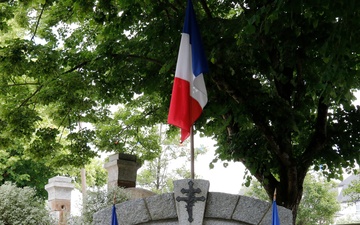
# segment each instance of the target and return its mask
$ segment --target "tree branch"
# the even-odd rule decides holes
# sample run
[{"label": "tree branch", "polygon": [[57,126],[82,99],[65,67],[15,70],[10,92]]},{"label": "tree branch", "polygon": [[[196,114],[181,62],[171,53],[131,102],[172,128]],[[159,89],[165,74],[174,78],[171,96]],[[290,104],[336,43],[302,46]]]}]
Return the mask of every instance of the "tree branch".
[{"label": "tree branch", "polygon": [[277,142],[274,134],[270,127],[266,122],[261,119],[261,116],[257,116],[253,113],[255,110],[251,108],[252,107],[248,104],[247,104],[243,97],[234,90],[227,82],[218,80],[212,79],[217,85],[219,89],[223,90],[227,93],[239,104],[240,104],[246,105],[253,121],[254,123],[257,127],[262,133],[268,142],[268,143],[273,151],[279,158],[284,165],[289,167],[292,163],[288,154],[284,152],[281,151],[280,147]]},{"label": "tree branch", "polygon": [[143,56],[128,54],[123,54],[125,55],[119,54],[111,54],[112,56],[119,57],[128,58],[141,59],[151,62],[152,62],[157,64],[161,66],[164,64],[161,61],[151,58]]},{"label": "tree branch", "polygon": [[34,85],[40,85],[40,83],[36,82],[32,83],[16,83],[0,86],[1,87],[8,87],[19,86]]},{"label": "tree branch", "polygon": [[[263,186],[269,197],[271,200],[275,189],[276,188],[279,190],[278,186],[280,183],[273,175],[272,173],[264,173],[264,171],[269,171],[269,169],[263,167],[262,171],[258,170],[253,174],[252,174],[261,184]],[[251,166],[247,164],[246,160],[244,159],[239,159],[240,162],[243,163],[246,168],[251,168]]]},{"label": "tree branch", "polygon": [[[35,84],[40,85],[36,90],[34,93],[33,93],[22,102],[19,106],[19,108],[23,106],[34,96],[43,88],[44,84],[34,83],[25,83],[23,84],[15,84],[9,85],[7,86],[25,85],[30,85],[28,84],[37,85]],[[62,73],[62,75],[70,73],[84,66],[93,61],[95,61],[101,58],[100,56],[92,60],[88,60],[81,63],[66,71]],[[157,65],[162,65],[162,63],[160,61],[146,57],[134,55],[124,55],[125,57],[132,58],[143,59],[159,64]],[[118,57],[121,55],[115,54],[113,54],[114,56]],[[55,80],[54,78],[53,80]]]},{"label": "tree branch", "polygon": [[[69,115],[71,111],[71,109],[69,109],[67,114],[66,114],[62,120],[59,125],[59,129],[60,128],[65,120]],[[60,134],[58,141],[60,142],[64,133],[65,129],[65,126],[63,126],[63,128]]]},{"label": "tree branch", "polygon": [[45,7],[46,3],[42,5],[42,8],[40,14],[36,23],[36,24],[33,36],[32,35],[31,41],[33,41],[37,32],[38,27],[40,22],[40,20],[43,14]]},{"label": "tree branch", "polygon": [[266,124],[262,122],[258,118],[254,117],[253,118],[254,122],[260,131],[261,130],[268,143],[273,151],[279,158],[282,163],[286,166],[290,166],[292,163],[288,154],[284,152],[281,151],[280,147],[275,139],[275,136],[272,131],[270,127]]},{"label": "tree branch", "polygon": [[92,61],[88,60],[89,61],[85,61],[81,63],[66,71],[61,74],[67,74],[72,72],[80,68],[81,68],[86,65],[90,62]]},{"label": "tree branch", "polygon": [[303,78],[303,71],[302,64],[300,60],[299,58],[296,63],[296,71],[297,75],[296,76],[296,81],[294,101],[293,104],[295,109],[296,108],[299,106],[301,97],[304,95],[305,87],[304,81]]},{"label": "tree branch", "polygon": [[212,18],[212,15],[210,10],[206,2],[206,0],[200,0],[200,2],[205,12],[208,17],[208,18]]},{"label": "tree branch", "polygon": [[305,151],[303,155],[302,156],[302,163],[303,167],[307,167],[311,165],[312,161],[317,153],[319,153],[324,147],[326,143],[327,137],[327,122],[328,110],[329,106],[323,102],[325,98],[321,97],[320,96],[318,106],[318,110],[315,125],[315,130]]},{"label": "tree branch", "polygon": [[[163,65],[161,61],[147,57],[135,55],[127,54],[129,55],[114,54],[112,54],[110,55],[116,58],[120,58],[121,57],[126,58],[130,58],[143,59],[148,61],[153,62],[161,66]],[[89,60],[82,62],[79,64],[64,72],[61,74],[65,74],[70,73],[80,68],[81,68],[91,62],[94,61],[98,60],[102,58],[101,56],[98,57],[92,60]]]},{"label": "tree branch", "polygon": [[20,108],[26,104],[29,100],[39,92],[40,92],[40,91],[43,87],[43,85],[41,85],[34,91],[36,92],[34,92],[21,103],[18,107],[19,108]]},{"label": "tree branch", "polygon": [[[174,4],[170,3],[170,1],[168,0],[166,1],[166,5],[170,7],[174,12],[178,13],[179,11]],[[168,13],[166,9],[165,9],[167,13]]]},{"label": "tree branch", "polygon": [[[276,187],[279,185],[279,181],[277,181],[275,177],[270,173],[265,173],[258,171],[254,174],[253,174],[256,178],[262,185],[266,191],[270,199],[272,199],[272,196]],[[265,181],[266,179],[266,183]]]}]

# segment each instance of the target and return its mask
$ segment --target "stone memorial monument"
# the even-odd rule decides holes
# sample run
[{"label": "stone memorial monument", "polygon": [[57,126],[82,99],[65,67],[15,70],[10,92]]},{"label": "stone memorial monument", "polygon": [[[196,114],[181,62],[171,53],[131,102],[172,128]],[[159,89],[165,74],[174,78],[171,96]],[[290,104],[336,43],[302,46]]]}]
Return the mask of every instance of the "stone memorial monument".
[{"label": "stone memorial monument", "polygon": [[137,170],[141,167],[140,163],[137,160],[135,155],[123,154],[124,153],[120,153],[109,156],[109,162],[104,165],[105,168],[108,172],[108,188],[117,187],[117,186],[127,188],[131,187],[135,187],[136,185]]},{"label": "stone memorial monument", "polygon": [[[138,224],[145,225],[267,225],[271,224],[272,210],[272,203],[244,196],[214,192],[208,192],[210,183],[206,180],[188,179],[182,180],[174,181],[174,193],[169,193],[141,198],[124,202],[116,205],[118,222],[119,225],[134,225]],[[110,224],[111,218],[111,206],[94,214],[93,218],[95,225],[106,225]],[[292,211],[279,205],[278,210],[281,225],[292,225]]]},{"label": "stone memorial monument", "polygon": [[70,216],[71,206],[71,193],[74,188],[74,184],[71,183],[71,178],[62,176],[57,176],[50,179],[49,180],[47,185],[45,185],[45,189],[48,193],[48,203],[52,213],[57,220],[59,221],[58,225],[66,225],[68,216]]}]

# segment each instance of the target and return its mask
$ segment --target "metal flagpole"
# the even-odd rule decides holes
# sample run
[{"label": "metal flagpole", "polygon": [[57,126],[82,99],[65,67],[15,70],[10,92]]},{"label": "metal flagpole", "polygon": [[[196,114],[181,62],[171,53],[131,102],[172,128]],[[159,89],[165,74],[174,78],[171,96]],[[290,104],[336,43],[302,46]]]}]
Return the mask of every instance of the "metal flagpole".
[{"label": "metal flagpole", "polygon": [[191,179],[194,179],[195,175],[194,168],[194,139],[193,130],[193,126],[191,126],[190,129],[190,146],[191,160],[190,158],[191,162]]},{"label": "metal flagpole", "polygon": [[276,188],[275,188],[273,197],[273,201],[276,201],[276,196],[277,192],[276,194]]},{"label": "metal flagpole", "polygon": [[116,203],[116,189],[114,189],[113,203],[114,206]]}]

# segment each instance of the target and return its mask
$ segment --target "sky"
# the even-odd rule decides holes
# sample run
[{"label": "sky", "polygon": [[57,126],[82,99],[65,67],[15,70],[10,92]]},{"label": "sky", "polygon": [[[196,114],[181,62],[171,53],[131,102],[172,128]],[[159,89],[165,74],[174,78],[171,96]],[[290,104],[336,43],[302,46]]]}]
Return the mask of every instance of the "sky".
[{"label": "sky", "polygon": [[[239,194],[239,192],[242,187],[243,179],[245,168],[242,163],[239,162],[218,161],[217,163],[214,163],[214,168],[210,170],[209,166],[210,162],[215,158],[215,151],[216,147],[214,147],[216,142],[210,138],[200,138],[197,134],[194,138],[194,144],[195,148],[201,145],[205,146],[209,150],[206,154],[198,156],[194,164],[194,172],[196,176],[199,176],[199,179],[209,180],[210,184],[209,192],[222,192],[232,194]],[[228,163],[226,169],[223,165],[224,162]],[[190,171],[190,164],[189,169]]]}]

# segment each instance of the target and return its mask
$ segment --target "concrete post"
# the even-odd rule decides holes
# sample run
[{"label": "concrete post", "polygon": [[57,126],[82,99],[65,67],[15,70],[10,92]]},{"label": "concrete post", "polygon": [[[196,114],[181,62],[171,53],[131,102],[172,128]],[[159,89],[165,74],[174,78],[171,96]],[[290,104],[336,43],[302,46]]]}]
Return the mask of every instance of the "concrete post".
[{"label": "concrete post", "polygon": [[119,153],[109,156],[109,162],[104,165],[105,168],[108,172],[108,189],[115,187],[125,187],[123,188],[135,187],[136,185],[137,170],[142,166],[138,163],[135,155],[123,154],[124,153]]},{"label": "concrete post", "polygon": [[66,225],[67,223],[67,219],[70,214],[71,210],[71,192],[74,188],[74,184],[71,183],[71,178],[62,176],[57,176],[50,179],[49,180],[47,185],[45,185],[45,188],[48,193],[48,203],[50,207],[52,212],[58,220],[59,221],[58,225]]}]

